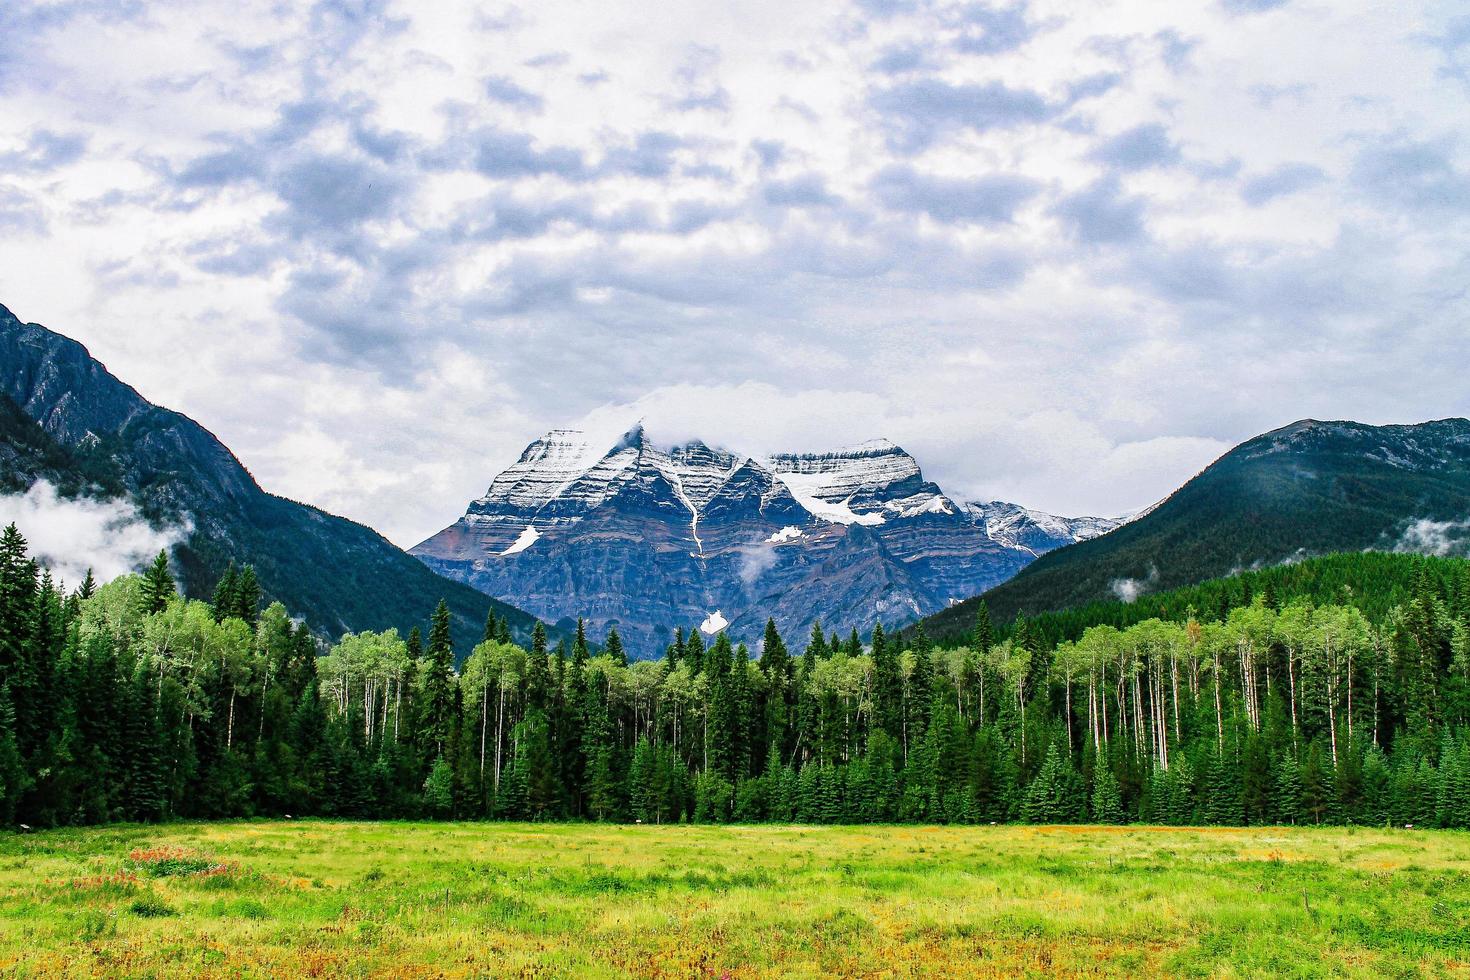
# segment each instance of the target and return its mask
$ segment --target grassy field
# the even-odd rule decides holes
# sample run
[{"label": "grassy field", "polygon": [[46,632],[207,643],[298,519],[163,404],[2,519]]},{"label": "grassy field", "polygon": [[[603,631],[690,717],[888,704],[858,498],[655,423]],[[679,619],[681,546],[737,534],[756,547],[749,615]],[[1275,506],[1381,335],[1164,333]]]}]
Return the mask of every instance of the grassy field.
[{"label": "grassy field", "polygon": [[1200,829],[1043,827],[623,827],[588,825],[418,824],[299,821],[141,826],[0,836],[0,974],[145,976],[987,976],[1008,975],[1363,976],[1470,976],[1470,837],[1454,833],[1328,829]]}]

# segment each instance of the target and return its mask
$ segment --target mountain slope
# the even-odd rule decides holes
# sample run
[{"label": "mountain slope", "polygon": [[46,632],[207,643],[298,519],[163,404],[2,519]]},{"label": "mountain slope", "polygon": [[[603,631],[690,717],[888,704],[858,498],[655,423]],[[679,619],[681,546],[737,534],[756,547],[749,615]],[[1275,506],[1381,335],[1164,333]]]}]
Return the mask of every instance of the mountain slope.
[{"label": "mountain slope", "polygon": [[406,627],[426,621],[441,596],[451,604],[457,648],[463,655],[478,638],[492,606],[524,635],[534,618],[464,585],[441,578],[369,528],[262,490],[230,451],[205,429],[181,414],[154,405],[112,375],[78,343],[35,324],[23,324],[0,305],[0,487],[17,491],[41,476],[56,482],[63,492],[130,496],[148,518],[159,523],[189,523],[193,530],[174,553],[185,593],[205,597],[230,559],[254,565],[265,596],[280,601],[328,637],[352,630]]},{"label": "mountain slope", "polygon": [[[984,597],[996,619],[1065,608],[1099,600],[1182,586],[1246,569],[1333,552],[1403,547],[1434,550],[1434,541],[1412,540],[1414,533],[1453,531],[1434,522],[1463,522],[1470,514],[1470,420],[1448,419],[1413,425],[1372,426],[1353,422],[1304,420],[1253,438],[1230,451],[1149,512],[1103,536],[1051,552]],[[941,612],[927,621],[926,628],[938,636],[969,629],[976,604],[974,599]]]},{"label": "mountain slope", "polygon": [[[676,626],[706,623],[711,633],[723,623],[735,638],[755,641],[771,616],[783,631],[804,633],[815,620],[830,629],[867,631],[876,620],[905,623],[1006,579],[1043,551],[1115,523],[1088,518],[1076,524],[1007,504],[958,504],[925,478],[915,460],[895,444],[881,440],[834,452],[751,458],[703,445],[659,446],[637,425],[608,448],[573,430],[555,430],[532,442],[452,526],[410,550],[433,568],[549,619],[583,614],[596,633],[616,625],[636,655],[656,656]],[[1008,533],[1027,545],[991,536],[986,515],[1006,513]]]}]

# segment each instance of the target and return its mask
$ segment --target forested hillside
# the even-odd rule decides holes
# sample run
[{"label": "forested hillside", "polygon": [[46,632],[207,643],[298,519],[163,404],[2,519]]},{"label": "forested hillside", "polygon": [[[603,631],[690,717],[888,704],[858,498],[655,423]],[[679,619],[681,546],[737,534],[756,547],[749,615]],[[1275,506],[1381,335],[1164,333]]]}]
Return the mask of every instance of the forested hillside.
[{"label": "forested hillside", "polygon": [[[1352,822],[1470,827],[1470,571],[1462,560],[1349,555],[1321,569],[1344,601],[1314,602],[1281,578],[1217,585],[1213,607],[1163,602],[1164,619],[1088,627],[1053,646],[1027,621],[999,640],[981,618],[968,646],[936,649],[919,630],[896,645],[875,625],[871,645],[814,630],[799,657],[772,626],[757,661],[722,635],[708,648],[697,631],[679,637],[661,661],[627,663],[615,632],[595,657],[582,637],[551,651],[539,626],[529,649],[515,644],[496,617],[458,671],[446,608],[434,612],[426,640],[393,632],[350,634],[320,658],[313,636],[275,604],[263,611],[249,571],[224,577],[211,604],[179,598],[162,556],[148,573],[61,595],[11,526],[0,541],[0,820],[54,824],[249,814],[775,821],[1150,821],[1172,823]],[[1397,599],[1359,601],[1377,590]]]},{"label": "forested hillside", "polygon": [[409,622],[442,596],[448,601],[454,633],[463,647],[473,641],[490,608],[509,621],[518,637],[528,639],[533,617],[471,588],[436,575],[370,528],[263,490],[227,447],[191,418],[149,402],[109,372],[78,343],[36,324],[24,324],[0,305],[0,492],[22,491],[38,479],[49,480],[64,494],[128,499],[154,524],[188,530],[174,554],[185,594],[205,597],[233,559],[252,563],[265,596],[282,601],[292,615],[306,617],[323,636],[335,637],[348,630],[385,627]]},{"label": "forested hillside", "polygon": [[[1146,514],[1102,536],[1047,553],[1010,580],[984,594],[993,615],[1002,620],[1178,587],[1250,569],[1336,552],[1407,547],[1416,550],[1442,549],[1466,533],[1463,522],[1470,511],[1470,420],[1453,418],[1412,425],[1373,426],[1354,422],[1300,421],[1251,439],[1233,449]],[[975,618],[975,599],[934,614],[925,625],[935,637],[965,633]]]}]

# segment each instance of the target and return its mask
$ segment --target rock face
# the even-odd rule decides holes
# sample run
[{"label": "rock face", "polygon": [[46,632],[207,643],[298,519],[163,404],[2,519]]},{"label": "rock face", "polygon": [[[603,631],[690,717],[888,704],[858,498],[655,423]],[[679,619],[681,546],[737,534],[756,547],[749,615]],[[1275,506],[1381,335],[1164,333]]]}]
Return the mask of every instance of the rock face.
[{"label": "rock face", "polygon": [[806,631],[815,620],[830,630],[869,629],[874,621],[908,622],[1012,577],[1039,553],[1108,529],[1114,522],[1088,518],[1075,522],[1005,504],[959,504],[925,479],[915,459],[886,440],[821,454],[780,454],[764,460],[741,456],[699,443],[658,447],[638,425],[611,446],[593,444],[582,433],[558,429],[531,443],[456,523],[410,551],[437,571],[550,620],[585,616],[596,634],[615,625],[635,655],[656,656],[677,626],[728,629],[734,638],[756,641],[770,616],[785,633]]},{"label": "rock face", "polygon": [[522,635],[529,634],[534,618],[459,583],[441,578],[369,528],[262,490],[233,454],[214,435],[186,416],[152,404],[94,360],[82,345],[36,324],[24,324],[0,305],[0,490],[21,491],[39,478],[49,479],[66,495],[126,496],[157,524],[186,525],[193,530],[173,554],[185,593],[206,598],[229,561],[253,564],[266,598],[279,601],[327,638],[360,629],[406,628],[425,622],[442,596],[450,605],[457,649],[466,654],[482,631],[487,612],[494,607]]}]

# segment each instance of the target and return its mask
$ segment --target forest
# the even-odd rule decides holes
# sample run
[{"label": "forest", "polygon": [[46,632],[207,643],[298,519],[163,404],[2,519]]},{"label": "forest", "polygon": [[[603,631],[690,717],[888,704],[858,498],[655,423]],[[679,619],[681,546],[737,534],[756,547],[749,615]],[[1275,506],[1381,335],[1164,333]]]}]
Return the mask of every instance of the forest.
[{"label": "forest", "polygon": [[0,537],[0,823],[39,826],[261,815],[668,822],[1342,824],[1470,828],[1470,562],[1410,555],[1342,554],[1184,590],[996,627],[983,606],[963,645],[936,646],[917,628],[839,637],[814,624],[799,653],[768,623],[758,657],[726,636],[679,630],[660,660],[629,662],[616,631],[592,644],[583,631],[552,648],[538,625],[527,649],[492,612],[478,645],[456,652],[442,602],[422,630],[351,633],[326,646],[278,603],[263,608],[252,568],[230,566],[208,603],[180,597],[164,554],[143,574],[64,589],[34,560],[13,524]]}]

